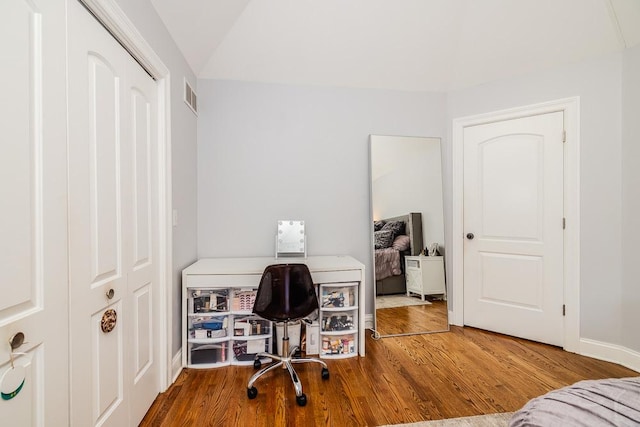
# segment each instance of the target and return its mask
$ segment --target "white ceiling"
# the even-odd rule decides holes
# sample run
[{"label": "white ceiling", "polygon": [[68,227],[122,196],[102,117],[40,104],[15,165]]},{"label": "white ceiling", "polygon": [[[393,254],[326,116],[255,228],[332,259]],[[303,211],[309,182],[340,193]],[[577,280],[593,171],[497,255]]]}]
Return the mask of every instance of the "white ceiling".
[{"label": "white ceiling", "polygon": [[586,59],[640,44],[640,0],[150,0],[198,78],[209,78],[308,85],[373,88],[419,91],[447,91]]}]

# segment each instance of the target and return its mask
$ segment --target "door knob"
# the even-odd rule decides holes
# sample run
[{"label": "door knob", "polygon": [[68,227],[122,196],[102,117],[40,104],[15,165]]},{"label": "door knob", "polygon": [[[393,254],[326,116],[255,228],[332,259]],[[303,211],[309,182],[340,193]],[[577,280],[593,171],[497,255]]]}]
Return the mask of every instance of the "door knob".
[{"label": "door knob", "polygon": [[[11,349],[9,356],[10,356],[10,362],[12,370],[15,369],[14,361],[16,356],[25,355],[27,354],[19,352],[14,351],[24,344],[24,340],[25,336],[23,332],[18,332],[10,337],[8,341]],[[7,400],[4,395],[3,393],[3,400]],[[12,398],[16,395],[14,395],[9,398]],[[19,390],[15,393],[19,392]],[[0,381],[1,383],[1,378]]]},{"label": "door knob", "polygon": [[24,338],[25,338],[24,334],[25,333],[19,332],[15,334],[9,339],[9,344],[11,348],[12,351],[15,350],[21,346],[24,342]]},{"label": "door knob", "polygon": [[109,289],[106,293],[106,297],[109,299],[111,299],[113,298],[115,293],[114,289]]},{"label": "door knob", "polygon": [[466,237],[468,238],[466,239],[473,240],[475,236],[474,235],[473,233],[467,233]]}]

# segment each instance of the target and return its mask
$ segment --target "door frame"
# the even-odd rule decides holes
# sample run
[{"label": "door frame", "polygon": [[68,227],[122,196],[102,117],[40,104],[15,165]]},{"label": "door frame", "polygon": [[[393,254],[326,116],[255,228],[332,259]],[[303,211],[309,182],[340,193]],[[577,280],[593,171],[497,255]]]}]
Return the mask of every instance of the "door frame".
[{"label": "door frame", "polygon": [[561,111],[564,113],[564,121],[566,136],[564,147],[564,216],[566,220],[566,227],[564,235],[564,290],[563,294],[566,311],[564,318],[564,350],[578,353],[580,334],[580,100],[578,96],[543,103],[513,108],[454,119],[452,134],[452,222],[451,256],[452,266],[451,272],[452,308],[451,325],[464,326],[464,257],[463,253],[464,235],[464,206],[463,202],[464,192],[464,152],[463,147],[465,127]]},{"label": "door frame", "polygon": [[157,83],[158,97],[158,185],[159,265],[164,267],[159,268],[159,291],[160,305],[158,309],[160,322],[158,326],[160,355],[159,366],[160,392],[164,392],[173,381],[172,374],[171,336],[173,298],[171,285],[173,274],[172,247],[172,191],[171,158],[170,71],[122,10],[115,0],[67,0],[71,1],[80,1],[89,11],[136,60]]}]

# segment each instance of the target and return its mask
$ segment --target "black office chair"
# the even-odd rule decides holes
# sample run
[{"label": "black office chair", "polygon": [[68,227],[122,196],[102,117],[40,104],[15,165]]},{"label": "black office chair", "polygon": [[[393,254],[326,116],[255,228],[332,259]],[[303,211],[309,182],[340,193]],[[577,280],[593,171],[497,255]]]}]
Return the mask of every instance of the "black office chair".
[{"label": "black office chair", "polygon": [[254,367],[259,370],[261,366],[260,357],[270,357],[274,362],[255,373],[250,379],[247,386],[247,394],[250,399],[256,398],[258,392],[254,384],[257,379],[268,372],[282,366],[287,369],[294,385],[298,405],[302,406],[306,405],[307,399],[302,390],[302,385],[292,364],[313,362],[322,365],[322,379],[329,379],[329,371],[325,361],[313,358],[297,358],[293,357],[299,347],[289,348],[288,322],[305,318],[318,309],[318,302],[310,272],[306,264],[278,264],[267,266],[263,273],[257,293],[254,305],[253,312],[259,316],[275,322],[284,322],[282,341],[282,356],[268,353],[258,353],[255,358]]}]

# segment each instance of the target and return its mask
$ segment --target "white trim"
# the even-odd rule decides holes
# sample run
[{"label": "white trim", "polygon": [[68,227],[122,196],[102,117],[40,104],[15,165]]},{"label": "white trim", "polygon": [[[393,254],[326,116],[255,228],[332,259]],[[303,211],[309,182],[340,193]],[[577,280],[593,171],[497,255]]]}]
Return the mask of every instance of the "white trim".
[{"label": "white trim", "polygon": [[115,0],[78,0],[94,15],[103,26],[108,30],[154,79],[160,79],[169,74],[169,70],[122,10]]},{"label": "white trim", "polygon": [[170,382],[175,382],[181,372],[183,368],[182,357],[182,348],[180,348],[177,353],[173,356],[172,361],[171,375],[172,381]]},{"label": "white trim", "polygon": [[160,273],[159,277],[160,303],[159,311],[160,321],[158,338],[160,351],[159,391],[164,392],[173,381],[172,373],[173,359],[171,352],[172,321],[172,311],[173,299],[171,289],[173,272],[172,247],[172,229],[171,214],[172,210],[171,143],[170,88],[170,71],[114,0],[79,0],[145,69],[156,80],[158,87],[158,142],[160,146],[158,164],[159,197],[158,201],[159,241],[159,257]]},{"label": "white trim", "polygon": [[535,115],[559,111],[564,112],[567,141],[565,145],[564,168],[564,202],[567,225],[565,232],[564,259],[564,300],[567,307],[564,325],[564,350],[577,352],[579,347],[580,331],[580,149],[580,127],[579,96],[533,105],[520,107],[472,116],[453,119],[452,160],[452,190],[453,194],[452,205],[453,214],[452,223],[452,240],[451,244],[453,305],[450,324],[464,326],[463,251],[464,232],[463,213],[463,135],[465,127]]},{"label": "white trim", "polygon": [[164,268],[160,268],[160,305],[163,310],[160,317],[160,344],[161,354],[160,365],[167,367],[160,375],[160,392],[165,391],[174,380],[171,374],[171,350],[172,344],[171,340],[173,320],[173,294],[172,290],[173,278],[173,245],[172,241],[173,231],[172,214],[173,210],[172,197],[172,186],[171,125],[171,100],[170,96],[171,90],[170,76],[168,72],[159,83],[158,109],[165,114],[159,114],[158,132],[161,148],[161,159],[159,159],[159,183],[164,183],[164,188],[159,191],[159,228],[160,232],[159,241],[159,258]]},{"label": "white trim", "polygon": [[375,329],[374,315],[372,314],[365,314],[364,319],[364,328],[367,329]]},{"label": "white trim", "polygon": [[624,36],[624,32],[622,30],[619,19],[614,6],[611,0],[607,0],[605,3],[607,8],[608,14],[612,24],[615,29],[615,31],[618,41],[619,49],[623,50],[630,46],[628,46]]},{"label": "white trim", "polygon": [[584,338],[580,339],[580,350],[579,354],[614,363],[619,364],[635,371],[640,372],[640,352],[635,351],[625,347],[617,345]]}]

